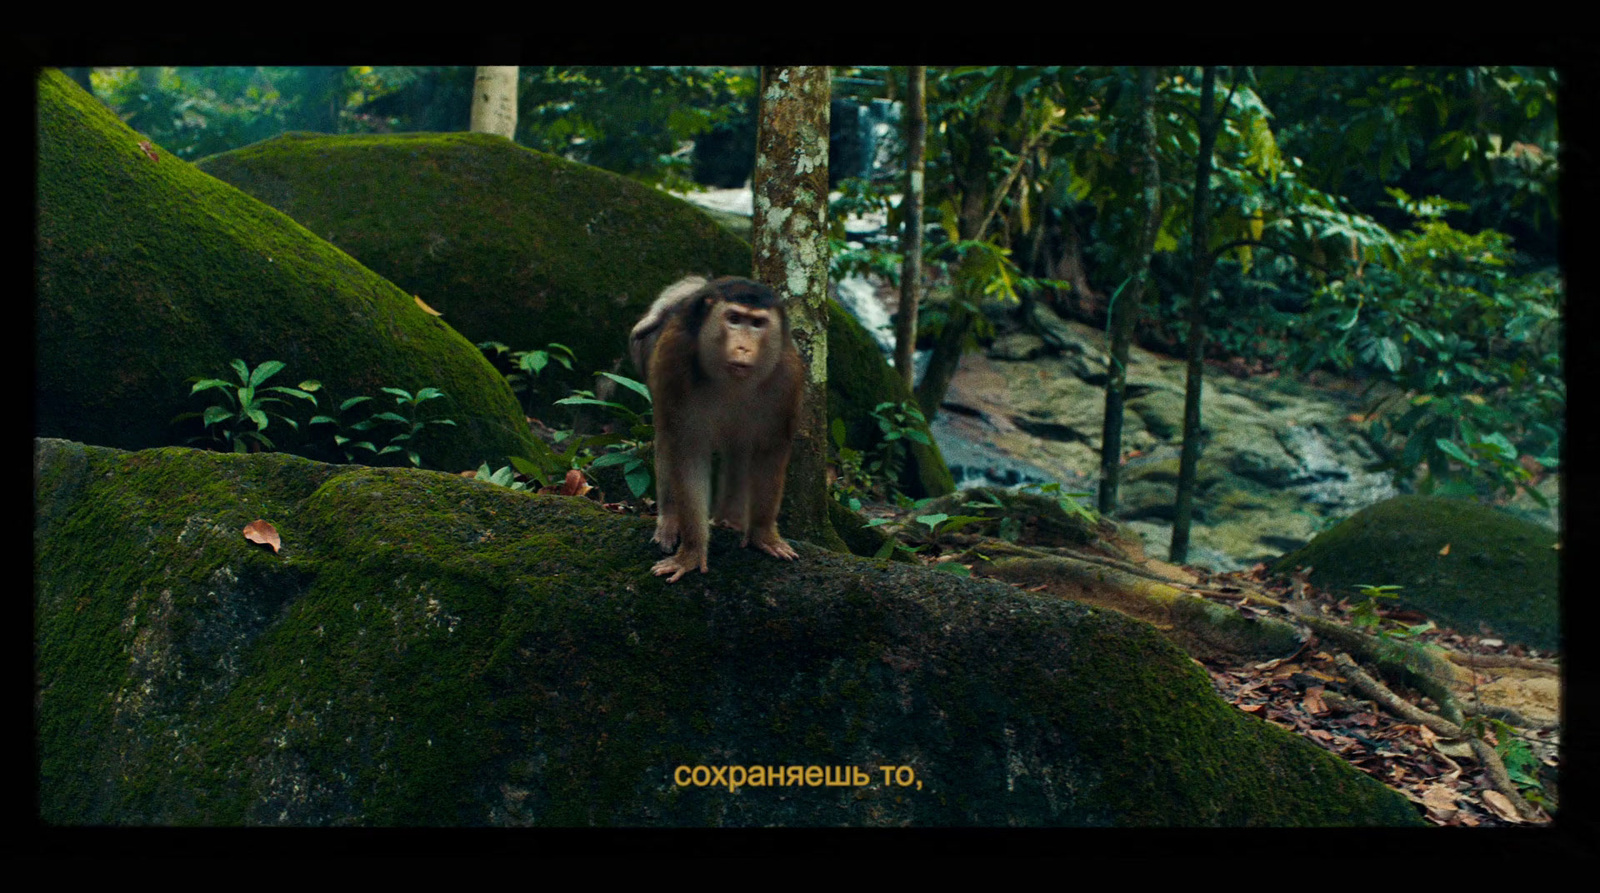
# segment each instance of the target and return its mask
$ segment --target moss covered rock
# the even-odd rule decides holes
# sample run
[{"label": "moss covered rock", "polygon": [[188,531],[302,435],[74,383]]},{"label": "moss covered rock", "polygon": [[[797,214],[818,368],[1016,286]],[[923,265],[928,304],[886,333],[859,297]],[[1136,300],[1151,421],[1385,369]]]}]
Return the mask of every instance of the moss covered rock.
[{"label": "moss covered rock", "polygon": [[1560,644],[1557,535],[1545,527],[1469,500],[1408,494],[1367,508],[1279,560],[1272,569],[1283,573],[1302,566],[1314,567],[1309,579],[1322,588],[1353,598],[1356,585],[1400,585],[1399,602],[1463,632],[1477,634],[1480,622],[1508,639],[1543,649],[1556,649]]},{"label": "moss covered rock", "polygon": [[[830,300],[828,326],[828,392],[830,421],[837,417],[844,420],[847,446],[867,453],[879,448],[883,435],[871,411],[884,401],[904,402],[916,400],[891,367],[866,329],[838,302]],[[906,441],[911,453],[898,483],[902,492],[914,497],[939,496],[954,491],[954,480],[931,434],[929,445]]]},{"label": "moss covered rock", "polygon": [[[271,208],[150,144],[58,71],[39,76],[38,161],[36,432],[132,449],[181,442],[188,433],[170,423],[177,414],[202,410],[210,402],[190,395],[190,378],[232,378],[230,360],[286,362],[274,385],[318,378],[334,401],[362,394],[381,397],[380,387],[441,388],[447,397],[427,403],[423,418],[451,418],[458,426],[427,428],[415,445],[430,466],[459,469],[526,451],[527,427],[512,392],[475,347],[390,283]],[[275,422],[266,431],[280,449],[305,449],[306,433]]]},{"label": "moss covered rock", "polygon": [[687,274],[749,275],[750,247],[693,205],[625,177],[521,147],[501,137],[476,132],[333,136],[291,133],[198,161],[198,167],[279,209],[437,310],[473,342],[497,340],[516,350],[540,348],[553,341],[567,345],[577,355],[573,379],[591,387],[591,375],[624,357],[628,332],[663,287]]},{"label": "moss covered rock", "polygon": [[[55,440],[36,441],[35,628],[40,811],[49,824],[512,825],[1340,825],[1417,823],[1407,801],[1324,751],[1229,707],[1214,694],[1204,673],[1146,624],[1082,605],[916,568],[826,553],[805,545],[793,564],[737,548],[732,532],[715,532],[708,573],[669,585],[650,575],[649,522],[613,515],[582,499],[530,495],[436,472],[323,465],[286,454],[231,455],[170,448],[131,453]],[[818,767],[816,776],[859,769],[865,785],[773,785],[695,786],[694,766]],[[246,542],[240,530],[258,517],[276,525],[283,551]],[[885,781],[880,766],[905,767]]]}]

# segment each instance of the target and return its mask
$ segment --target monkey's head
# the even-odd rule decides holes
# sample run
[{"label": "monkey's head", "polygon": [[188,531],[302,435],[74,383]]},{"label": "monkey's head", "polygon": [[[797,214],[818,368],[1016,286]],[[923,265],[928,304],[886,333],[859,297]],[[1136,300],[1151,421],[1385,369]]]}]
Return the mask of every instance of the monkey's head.
[{"label": "monkey's head", "polygon": [[731,382],[765,381],[772,373],[790,336],[789,324],[783,303],[772,289],[760,283],[737,277],[725,277],[707,284],[696,296],[689,310],[689,328],[698,332],[700,369],[710,378]]}]

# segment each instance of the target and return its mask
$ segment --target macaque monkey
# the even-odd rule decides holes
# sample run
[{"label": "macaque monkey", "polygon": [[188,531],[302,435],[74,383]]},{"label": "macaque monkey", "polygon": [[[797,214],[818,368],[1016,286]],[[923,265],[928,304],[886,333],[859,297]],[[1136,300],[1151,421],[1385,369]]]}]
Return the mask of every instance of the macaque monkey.
[{"label": "macaque monkey", "polygon": [[[651,572],[674,582],[693,569],[706,573],[710,518],[744,533],[741,546],[752,545],[775,557],[792,561],[798,554],[778,533],[777,519],[803,391],[804,366],[792,342],[787,312],[776,294],[765,285],[735,276],[711,280],[692,275],[666,288],[631,333],[630,350],[635,366],[645,374],[654,404],[656,485],[659,514],[653,541],[672,554],[656,563]],[[720,456],[716,510],[710,515],[712,454]]]}]

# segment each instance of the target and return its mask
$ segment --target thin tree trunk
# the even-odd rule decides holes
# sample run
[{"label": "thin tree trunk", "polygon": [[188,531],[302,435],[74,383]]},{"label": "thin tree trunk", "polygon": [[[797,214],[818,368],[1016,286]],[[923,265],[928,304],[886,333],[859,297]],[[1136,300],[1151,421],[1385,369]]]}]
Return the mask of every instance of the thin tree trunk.
[{"label": "thin tree trunk", "polygon": [[895,329],[896,339],[894,361],[896,371],[910,391],[915,387],[913,357],[915,346],[919,303],[921,299],[922,237],[922,215],[924,186],[926,129],[925,86],[926,70],[925,66],[911,66],[908,71],[906,159],[907,183],[901,209],[904,221],[901,248],[904,259],[902,272],[900,301]]},{"label": "thin tree trunk", "polygon": [[1199,145],[1193,201],[1192,244],[1193,260],[1191,297],[1188,316],[1190,323],[1185,401],[1184,430],[1169,560],[1180,565],[1186,561],[1193,510],[1195,481],[1201,446],[1205,302],[1208,295],[1212,256],[1209,250],[1210,204],[1210,179],[1212,171],[1212,156],[1220,119],[1213,107],[1216,67],[1206,66],[1203,75],[1198,123]]},{"label": "thin tree trunk", "polygon": [[971,310],[958,294],[949,302],[949,316],[934,341],[920,387],[916,388],[915,395],[926,419],[931,423],[939,410],[950,381],[959,366],[964,344],[974,321]]},{"label": "thin tree trunk", "polygon": [[[982,240],[987,221],[990,192],[988,184],[990,160],[987,148],[999,138],[1000,123],[1009,91],[997,89],[991,91],[985,105],[973,121],[970,146],[986,148],[971,150],[958,168],[957,180],[961,198],[957,216],[960,240]],[[915,395],[926,419],[931,423],[938,413],[950,381],[958,368],[965,343],[975,319],[967,304],[976,307],[982,296],[958,294],[951,299],[948,318],[932,348],[927,370]]]},{"label": "thin tree trunk", "polygon": [[1128,356],[1161,217],[1159,168],[1157,160],[1154,102],[1158,71],[1155,67],[1142,67],[1140,73],[1139,120],[1140,124],[1139,159],[1143,182],[1140,197],[1144,223],[1140,234],[1129,282],[1115,298],[1111,316],[1111,359],[1106,394],[1102,436],[1102,458],[1098,505],[1101,515],[1112,516],[1116,511],[1122,455],[1122,433]]},{"label": "thin tree trunk", "polygon": [[753,254],[754,275],[786,300],[797,347],[809,370],[797,439],[792,453],[783,504],[784,529],[801,539],[843,549],[827,518],[826,307],[828,265],[827,224],[830,73],[826,66],[776,66],[761,70],[756,158],[754,173]]},{"label": "thin tree trunk", "polygon": [[518,114],[518,66],[477,66],[474,86],[470,128],[472,132],[492,133],[514,141]]}]

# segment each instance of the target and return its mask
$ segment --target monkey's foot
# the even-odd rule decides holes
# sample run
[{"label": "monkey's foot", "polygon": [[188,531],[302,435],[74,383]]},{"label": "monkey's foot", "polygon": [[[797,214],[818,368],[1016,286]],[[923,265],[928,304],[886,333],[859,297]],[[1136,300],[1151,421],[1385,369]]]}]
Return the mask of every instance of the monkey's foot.
[{"label": "monkey's foot", "polygon": [[652,542],[657,543],[663,552],[673,552],[678,545],[679,537],[676,524],[658,523],[655,533],[652,538]]},{"label": "monkey's foot", "polygon": [[770,555],[785,560],[795,560],[798,556],[797,552],[774,530],[754,538],[747,537],[742,545],[748,546],[753,543],[756,547]]},{"label": "monkey's foot", "polygon": [[685,551],[680,551],[676,554],[660,560],[652,568],[652,573],[657,576],[671,575],[667,581],[669,583],[675,582],[688,572],[696,568],[702,573],[707,573],[706,555],[703,551],[698,557],[690,555]]}]

